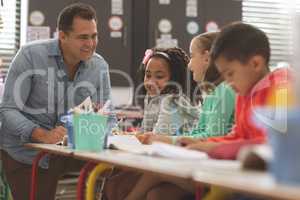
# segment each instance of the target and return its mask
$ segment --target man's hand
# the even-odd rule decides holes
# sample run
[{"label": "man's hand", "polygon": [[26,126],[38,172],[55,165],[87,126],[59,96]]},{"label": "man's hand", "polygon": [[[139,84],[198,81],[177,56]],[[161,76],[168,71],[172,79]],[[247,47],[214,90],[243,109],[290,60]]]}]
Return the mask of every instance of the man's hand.
[{"label": "man's hand", "polygon": [[41,128],[35,128],[32,133],[31,139],[36,142],[48,144],[55,144],[58,142],[62,141],[64,136],[67,134],[67,129],[62,126],[59,126],[49,131],[46,130]]}]

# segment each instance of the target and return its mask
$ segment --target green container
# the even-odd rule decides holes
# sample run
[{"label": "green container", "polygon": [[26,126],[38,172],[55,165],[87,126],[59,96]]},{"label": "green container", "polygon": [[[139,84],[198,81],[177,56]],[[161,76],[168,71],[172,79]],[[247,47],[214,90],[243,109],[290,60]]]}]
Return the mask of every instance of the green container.
[{"label": "green container", "polygon": [[75,114],[73,117],[73,129],[75,138],[75,149],[78,150],[88,151],[99,152],[103,150],[105,145],[106,132],[107,128],[107,116],[105,116],[94,114]]}]

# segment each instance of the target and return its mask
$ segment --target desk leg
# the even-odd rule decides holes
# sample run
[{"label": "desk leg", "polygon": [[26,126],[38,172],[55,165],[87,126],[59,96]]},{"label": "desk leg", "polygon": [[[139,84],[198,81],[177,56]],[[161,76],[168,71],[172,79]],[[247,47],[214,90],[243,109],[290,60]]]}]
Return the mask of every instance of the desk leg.
[{"label": "desk leg", "polygon": [[108,169],[110,169],[113,167],[107,164],[102,163],[102,164],[97,165],[90,174],[90,175],[87,182],[86,199],[87,200],[94,200],[95,198],[95,193],[94,195],[96,181],[98,176]]},{"label": "desk leg", "polygon": [[195,197],[196,195],[196,200],[201,200],[202,199],[203,191],[203,186],[199,185],[197,185],[196,190]]},{"label": "desk leg", "polygon": [[45,152],[40,152],[35,158],[33,161],[32,168],[31,184],[30,199],[30,200],[34,200],[36,199],[37,183],[37,176],[39,161],[46,155],[48,154]]},{"label": "desk leg", "polygon": [[85,185],[87,177],[90,172],[96,165],[95,163],[89,162],[81,169],[80,174],[77,185],[77,200],[84,200],[84,197]]}]

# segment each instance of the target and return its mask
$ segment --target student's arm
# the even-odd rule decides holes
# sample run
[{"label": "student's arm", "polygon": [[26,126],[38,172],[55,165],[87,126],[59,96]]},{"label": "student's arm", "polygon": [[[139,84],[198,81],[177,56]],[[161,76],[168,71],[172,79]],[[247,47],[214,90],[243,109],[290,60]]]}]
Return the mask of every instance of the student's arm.
[{"label": "student's arm", "polygon": [[200,117],[198,127],[191,132],[191,135],[196,138],[205,138],[218,136],[222,136],[229,132],[233,123],[234,110],[235,106],[235,94],[232,89],[225,85],[221,85],[219,89],[216,92],[214,96],[210,96],[204,101],[203,110],[201,114],[200,112]]},{"label": "student's arm", "polygon": [[242,140],[229,142],[221,144],[213,148],[208,151],[208,155],[212,158],[219,159],[236,160],[238,153],[242,147],[244,147],[248,145],[262,144],[263,142],[262,140],[255,138],[257,139],[246,140]]},{"label": "student's arm", "polygon": [[193,143],[187,146],[188,149],[198,150],[199,151],[208,152],[217,147],[221,145],[223,143],[213,142],[199,141],[195,143]]},{"label": "student's arm", "polygon": [[145,133],[137,135],[138,140],[143,144],[152,144],[154,142],[161,142],[169,144],[175,144],[176,140],[176,136],[171,136],[159,134],[155,134],[152,132],[145,132]]}]

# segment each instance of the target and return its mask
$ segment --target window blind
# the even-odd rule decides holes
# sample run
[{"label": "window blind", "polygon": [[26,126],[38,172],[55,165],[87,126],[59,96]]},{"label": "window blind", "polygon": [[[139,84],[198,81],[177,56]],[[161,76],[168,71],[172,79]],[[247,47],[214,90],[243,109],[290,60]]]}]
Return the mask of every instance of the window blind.
[{"label": "window blind", "polygon": [[274,67],[283,62],[289,63],[290,59],[293,54],[293,30],[294,26],[293,21],[293,13],[299,12],[300,4],[300,0],[244,0],[242,3],[242,18],[243,22],[251,24],[259,28],[265,32],[270,39],[271,49],[271,56],[270,65]]},{"label": "window blind", "polygon": [[5,73],[10,63],[17,51],[19,47],[20,33],[20,12],[21,14],[20,5],[20,0],[4,0],[3,5],[2,7],[0,4],[0,14],[2,22],[0,26],[0,57],[2,60],[1,71]]}]

